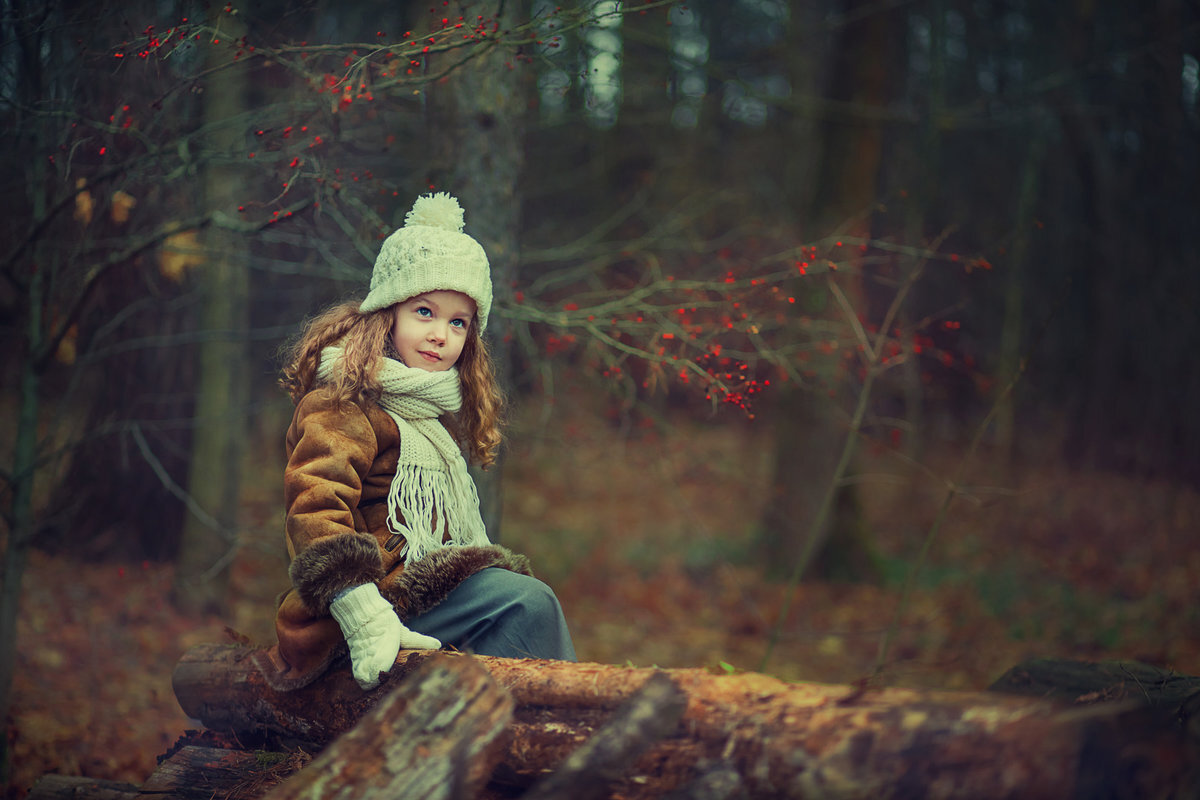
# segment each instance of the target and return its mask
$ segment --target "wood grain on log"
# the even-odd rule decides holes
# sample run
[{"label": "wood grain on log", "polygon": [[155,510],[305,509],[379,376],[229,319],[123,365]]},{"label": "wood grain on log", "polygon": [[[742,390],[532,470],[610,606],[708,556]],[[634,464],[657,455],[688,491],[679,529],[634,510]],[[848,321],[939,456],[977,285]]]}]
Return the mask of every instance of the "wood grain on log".
[{"label": "wood grain on log", "polygon": [[665,673],[659,672],[650,676],[638,691],[615,712],[613,718],[570,755],[555,770],[523,796],[523,800],[597,800],[609,796],[609,788],[628,774],[636,760],[657,741],[674,732],[686,707],[687,697]]},{"label": "wood grain on log", "polygon": [[136,800],[139,796],[139,788],[132,784],[93,778],[48,774],[39,778],[26,796],[26,800]]},{"label": "wood grain on log", "polygon": [[427,661],[405,681],[397,685],[348,732],[337,739],[308,766],[269,792],[264,800],[327,800],[331,798],[353,798],[357,800],[394,800],[398,798],[422,798],[426,800],[474,800],[498,764],[513,709],[513,699],[474,661],[442,655]]},{"label": "wood grain on log", "polygon": [[[1087,797],[1096,785],[1106,784],[1105,796],[1120,796],[1121,787],[1131,785],[1144,797],[1179,795],[1196,787],[1195,752],[1175,730],[1137,723],[1139,710],[1117,703],[1075,709],[1044,700],[985,693],[958,693],[786,683],[760,674],[715,675],[700,669],[664,670],[689,698],[677,731],[640,758],[629,776],[646,797],[661,797],[688,785],[705,765],[726,764],[739,774],[747,797],[906,797],[1039,798]],[[498,773],[527,785],[553,770],[610,719],[612,712],[638,690],[655,670],[588,664],[444,655],[403,651],[388,680],[404,679],[432,657],[474,659],[516,699],[515,717]],[[247,659],[247,648],[202,644],[186,653],[175,673],[175,691],[184,711],[214,729],[273,730],[288,736],[333,731],[354,717],[353,709],[371,705],[383,692],[353,694],[348,688],[349,674],[337,673],[296,693],[282,694],[270,690]]]}]

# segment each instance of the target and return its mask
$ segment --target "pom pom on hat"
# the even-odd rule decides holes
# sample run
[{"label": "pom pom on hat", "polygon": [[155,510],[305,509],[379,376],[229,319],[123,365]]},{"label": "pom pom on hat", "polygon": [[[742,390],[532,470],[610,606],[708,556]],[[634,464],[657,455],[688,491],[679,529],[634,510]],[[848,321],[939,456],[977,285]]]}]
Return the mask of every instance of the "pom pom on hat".
[{"label": "pom pom on hat", "polygon": [[456,199],[447,193],[442,192],[434,194],[418,197],[411,210],[406,213],[405,226],[422,225],[462,233],[464,226],[464,212]]},{"label": "pom pom on hat", "polygon": [[457,200],[446,192],[419,197],[406,215],[405,224],[384,241],[374,267],[369,292],[359,309],[362,314],[391,306],[424,292],[443,290],[460,291],[476,301],[481,332],[485,329],[492,301],[492,287],[489,262],[483,249],[473,238],[464,233],[464,213]]}]

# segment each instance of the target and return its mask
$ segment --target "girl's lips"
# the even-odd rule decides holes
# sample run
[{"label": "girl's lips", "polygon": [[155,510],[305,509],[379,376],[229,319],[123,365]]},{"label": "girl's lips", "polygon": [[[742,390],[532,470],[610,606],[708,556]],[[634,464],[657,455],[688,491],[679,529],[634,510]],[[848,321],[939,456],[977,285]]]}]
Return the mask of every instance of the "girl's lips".
[{"label": "girl's lips", "polygon": [[441,360],[440,356],[435,353],[427,351],[418,351],[419,355],[420,355],[428,361],[433,362],[437,362]]}]

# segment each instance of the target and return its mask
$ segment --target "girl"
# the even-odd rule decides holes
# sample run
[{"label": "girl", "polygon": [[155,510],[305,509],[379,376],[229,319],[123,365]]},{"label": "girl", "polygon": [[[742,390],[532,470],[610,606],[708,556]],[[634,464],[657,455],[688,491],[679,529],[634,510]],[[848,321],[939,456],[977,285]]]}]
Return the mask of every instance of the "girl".
[{"label": "girl", "polygon": [[403,225],[384,242],[374,267],[369,293],[361,304],[339,304],[310,322],[291,349],[282,381],[297,405],[286,437],[287,465],[285,472],[286,530],[292,588],[282,596],[276,615],[277,645],[257,655],[258,665],[272,686],[284,691],[308,684],[348,651],[353,677],[366,690],[393,666],[400,648],[440,648],[443,643],[489,655],[575,660],[574,650],[557,600],[547,586],[531,576],[527,560],[488,541],[463,452],[486,468],[494,462],[499,443],[500,396],[483,339],[492,300],[491,270],[482,247],[463,230],[463,213],[454,197],[440,193],[418,198]]}]

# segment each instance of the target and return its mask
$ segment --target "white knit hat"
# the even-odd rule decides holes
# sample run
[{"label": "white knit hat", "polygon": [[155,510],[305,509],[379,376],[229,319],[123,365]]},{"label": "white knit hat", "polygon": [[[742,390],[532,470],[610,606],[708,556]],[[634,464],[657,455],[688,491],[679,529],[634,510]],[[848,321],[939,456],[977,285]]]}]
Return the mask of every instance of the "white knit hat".
[{"label": "white knit hat", "polygon": [[376,311],[428,291],[452,290],[464,293],[476,302],[481,332],[485,329],[493,295],[489,263],[481,245],[463,232],[464,214],[457,200],[446,192],[418,197],[406,216],[405,223],[384,241],[375,264],[368,294],[360,307],[360,313]]}]

